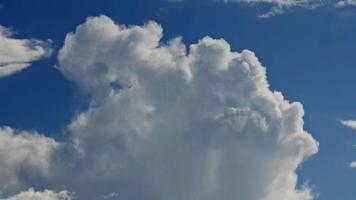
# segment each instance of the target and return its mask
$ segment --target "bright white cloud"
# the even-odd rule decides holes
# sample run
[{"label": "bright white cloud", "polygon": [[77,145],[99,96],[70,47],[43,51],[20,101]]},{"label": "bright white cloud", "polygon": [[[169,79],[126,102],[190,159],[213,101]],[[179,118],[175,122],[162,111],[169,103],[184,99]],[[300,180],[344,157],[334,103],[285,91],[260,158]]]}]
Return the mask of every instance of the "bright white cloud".
[{"label": "bright white cloud", "polygon": [[345,126],[353,129],[356,129],[356,120],[340,120],[340,123]]},{"label": "bright white cloud", "polygon": [[3,200],[71,200],[72,198],[71,194],[67,191],[56,192],[48,190],[44,190],[43,192],[36,191],[32,188],[29,189],[29,190],[21,192],[18,194],[12,196],[5,199],[0,199]]},{"label": "bright white cloud", "polygon": [[58,145],[60,145],[53,140],[42,136],[35,132],[17,131],[8,127],[0,127],[0,192],[10,192],[26,187],[26,183],[21,179],[21,175],[29,174],[36,176],[48,175],[50,166],[51,157]]},{"label": "bright white cloud", "polygon": [[13,35],[11,31],[0,25],[0,78],[11,75],[20,71],[28,67],[32,61],[38,60],[48,56],[51,54],[51,50],[49,47],[49,42],[45,42],[40,40],[28,39],[17,39],[13,38]]},{"label": "bright white cloud", "polygon": [[[107,199],[188,200],[238,199],[251,200],[313,200],[313,194],[307,186],[297,188],[297,169],[304,160],[318,151],[318,143],[303,128],[303,109],[300,103],[286,101],[281,93],[269,89],[265,69],[252,51],[245,50],[240,53],[231,51],[229,44],[222,39],[204,38],[186,48],[179,37],[166,42],[161,41],[163,29],[156,23],[151,21],[143,26],[130,26],[118,25],[106,16],[92,17],[77,27],[76,31],[68,34],[58,57],[61,72],[92,97],[88,110],[76,116],[68,127],[69,141],[60,145],[52,139],[32,132],[19,132],[7,127],[0,129],[0,191],[7,195],[16,194],[7,199],[66,200],[72,197],[67,191],[75,192],[77,199]],[[51,189],[36,193],[34,189],[20,193],[28,187]]]},{"label": "bright white cloud", "polygon": [[99,199],[115,193],[120,199],[177,200],[215,199],[274,200],[312,200],[313,196],[308,187],[296,188],[298,176],[295,171],[304,160],[318,151],[318,144],[303,128],[303,109],[300,103],[291,103],[284,99],[281,93],[270,91],[265,69],[251,51],[245,50],[240,53],[232,52],[228,43],[221,39],[204,38],[187,48],[178,38],[162,43],[162,28],[154,22],[150,22],[143,26],[130,26],[118,25],[106,16],[89,18],[72,33],[68,34],[58,57],[61,71],[67,78],[75,82],[92,97],[89,109],[75,118],[69,127],[71,142],[59,152],[57,160],[61,161],[54,166],[49,182],[59,187],[65,184],[68,189],[75,192],[80,199]]}]

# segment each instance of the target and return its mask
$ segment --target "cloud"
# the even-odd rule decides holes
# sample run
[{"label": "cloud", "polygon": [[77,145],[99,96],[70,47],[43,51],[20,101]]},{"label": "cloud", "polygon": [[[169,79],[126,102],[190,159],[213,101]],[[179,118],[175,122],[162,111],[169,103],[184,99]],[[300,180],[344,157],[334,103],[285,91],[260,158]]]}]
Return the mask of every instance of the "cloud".
[{"label": "cloud", "polygon": [[21,180],[21,175],[30,174],[34,176],[46,176],[49,172],[51,157],[60,144],[51,139],[34,132],[21,131],[17,131],[9,127],[0,127],[0,192],[10,192],[21,189],[26,186],[26,183]]},{"label": "cloud", "polygon": [[[343,125],[352,129],[356,129],[356,120],[340,120],[340,123]],[[356,161],[352,161],[349,166],[349,168],[356,168]],[[356,144],[354,144],[353,147],[356,147]]]},{"label": "cloud", "polygon": [[71,194],[67,191],[56,192],[48,190],[45,190],[42,192],[35,191],[32,187],[28,191],[24,191],[20,193],[7,198],[1,200],[71,200],[72,198]]},{"label": "cloud", "polygon": [[356,129],[356,120],[340,120],[340,123],[343,125],[352,129]]},{"label": "cloud", "polygon": [[[188,47],[178,37],[166,42],[161,40],[163,33],[162,27],[153,21],[141,26],[118,25],[106,16],[90,17],[72,33],[68,34],[58,56],[59,68],[66,78],[76,83],[90,98],[89,108],[75,117],[68,127],[69,140],[60,144],[36,133],[21,132],[16,134],[11,128],[3,128],[0,140],[0,149],[6,149],[0,155],[2,178],[2,191],[6,194],[14,194],[31,187],[41,191],[45,188],[51,190],[37,193],[32,190],[13,196],[21,199],[22,195],[39,195],[38,200],[45,194],[58,195],[49,191],[72,191],[78,199],[104,199],[189,200],[237,199],[252,200],[314,200],[313,194],[308,186],[297,187],[298,177],[296,171],[303,161],[318,152],[318,144],[303,127],[303,108],[300,103],[287,101],[280,92],[270,90],[265,69],[253,52],[246,50],[239,53],[231,50],[230,46],[225,40],[205,37]],[[32,171],[18,175],[18,169],[30,170],[27,166],[39,170],[39,175],[31,179]],[[24,187],[5,187],[13,184],[11,177]]]},{"label": "cloud", "polygon": [[12,37],[13,33],[8,29],[0,25],[0,78],[8,76],[18,72],[30,66],[31,62],[47,57],[51,54],[51,50],[49,47],[49,41],[44,41],[32,39],[16,39]]},{"label": "cloud", "polygon": [[268,5],[270,6],[270,10],[263,14],[259,15],[259,17],[266,18],[272,17],[273,16],[282,14],[286,12],[291,9],[298,8],[310,9],[314,9],[318,7],[323,6],[327,4],[327,1],[317,0],[224,0],[222,1],[227,2],[244,3],[250,5],[262,5],[260,4]]},{"label": "cloud", "polygon": [[68,34],[58,57],[61,72],[69,79],[75,82],[92,97],[89,109],[77,116],[69,126],[72,147],[61,153],[63,163],[52,171],[60,172],[53,176],[53,182],[63,183],[81,199],[98,199],[109,194],[117,194],[122,199],[150,199],[191,200],[195,199],[296,200],[311,200],[313,196],[308,187],[296,188],[298,176],[295,171],[304,160],[318,151],[318,144],[303,128],[303,109],[300,103],[291,103],[284,99],[281,93],[270,91],[265,70],[252,51],[245,50],[240,53],[232,52],[228,43],[222,39],[204,38],[187,48],[178,37],[166,42],[161,41],[163,28],[153,21],[141,26],[131,26],[117,25],[107,16],[91,17],[74,32]]},{"label": "cloud", "polygon": [[336,7],[341,7],[352,6],[356,6],[356,0],[339,0],[341,1],[337,1],[335,4]]},{"label": "cloud", "polygon": [[349,166],[351,168],[356,168],[356,161],[352,161]]},{"label": "cloud", "polygon": [[[205,0],[212,2],[233,3],[244,4],[250,6],[265,6],[262,8],[267,8],[266,12],[262,12],[258,17],[265,18],[269,18],[277,15],[281,15],[296,9],[308,9],[310,10],[322,7],[332,7],[341,9],[342,8],[351,7],[356,6],[356,0]],[[184,2],[193,1],[195,0],[167,0],[173,2]]]}]

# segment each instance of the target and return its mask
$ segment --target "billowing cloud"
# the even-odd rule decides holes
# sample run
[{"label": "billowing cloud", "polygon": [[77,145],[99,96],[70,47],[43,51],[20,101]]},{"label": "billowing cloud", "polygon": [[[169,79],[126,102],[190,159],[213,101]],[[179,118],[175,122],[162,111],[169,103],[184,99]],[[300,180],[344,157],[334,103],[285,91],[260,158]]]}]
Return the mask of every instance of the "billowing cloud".
[{"label": "billowing cloud", "polygon": [[77,28],[75,32],[68,34],[58,57],[61,72],[91,96],[91,103],[88,110],[78,115],[68,127],[71,137],[70,144],[57,155],[63,162],[57,165],[51,178],[52,186],[65,184],[68,189],[75,192],[79,199],[100,199],[116,193],[118,199],[191,200],[195,199],[296,200],[312,200],[313,196],[308,187],[297,188],[297,175],[295,171],[304,160],[318,151],[317,142],[303,128],[303,109],[300,103],[291,103],[284,99],[281,93],[270,91],[266,76],[266,71],[252,51],[245,50],[240,53],[231,51],[229,44],[222,39],[204,38],[187,48],[178,37],[166,42],[161,41],[163,29],[153,21],[141,26],[130,26],[118,25],[106,16],[90,18]]},{"label": "billowing cloud", "polygon": [[43,192],[36,191],[32,188],[29,189],[29,190],[21,192],[20,193],[7,198],[1,200],[71,200],[72,198],[71,194],[67,191],[56,192],[48,190],[44,190]]},{"label": "billowing cloud", "polygon": [[356,129],[356,120],[340,120],[340,123],[343,125],[352,129]]},{"label": "billowing cloud", "polygon": [[[206,37],[188,47],[178,37],[167,42],[161,41],[163,33],[162,27],[153,21],[141,26],[130,26],[118,25],[106,16],[90,17],[85,23],[78,26],[75,32],[68,34],[58,56],[60,70],[66,78],[76,83],[90,98],[89,108],[76,116],[68,126],[69,140],[60,144],[36,133],[17,132],[9,128],[1,128],[0,143],[1,191],[5,194],[16,194],[8,199],[27,199],[31,197],[37,200],[70,199],[69,190],[78,200],[117,199],[175,200],[211,200],[218,199],[231,200],[235,199],[254,200],[313,200],[313,195],[308,186],[298,187],[296,170],[303,161],[318,151],[318,143],[303,128],[303,108],[300,103],[287,101],[280,92],[270,90],[265,70],[253,52],[246,50],[239,53],[231,51],[229,44],[225,40]],[[31,186],[42,193],[32,189],[22,192]]]},{"label": "billowing cloud", "polygon": [[26,183],[22,179],[21,175],[44,176],[48,175],[50,166],[50,160],[56,148],[60,145],[52,139],[42,136],[35,132],[17,131],[8,127],[2,127],[0,130],[0,192],[6,192],[4,193],[15,191],[27,187]]},{"label": "billowing cloud", "polygon": [[39,40],[31,39],[17,39],[13,38],[13,33],[8,29],[0,25],[0,78],[11,75],[20,71],[28,67],[32,61],[38,60],[48,56],[51,54],[51,50],[49,47],[49,42]]}]

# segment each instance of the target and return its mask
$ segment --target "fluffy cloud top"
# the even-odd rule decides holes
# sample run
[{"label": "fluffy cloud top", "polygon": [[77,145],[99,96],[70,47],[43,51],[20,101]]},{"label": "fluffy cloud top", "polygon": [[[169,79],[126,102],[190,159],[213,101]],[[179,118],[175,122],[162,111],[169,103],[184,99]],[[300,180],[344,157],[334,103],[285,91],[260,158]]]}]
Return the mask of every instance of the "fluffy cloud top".
[{"label": "fluffy cloud top", "polygon": [[4,27],[0,25],[0,78],[11,75],[24,69],[29,66],[30,66],[30,62],[41,59],[50,55],[51,54],[51,50],[48,43],[40,40],[28,39],[18,39],[12,38],[12,32]]},{"label": "fluffy cloud top", "polygon": [[162,28],[153,21],[141,26],[130,26],[118,25],[106,16],[89,18],[72,33],[68,34],[58,57],[61,72],[92,96],[90,108],[76,117],[69,127],[72,147],[62,151],[60,160],[67,160],[58,166],[52,181],[61,184],[66,183],[67,188],[75,192],[80,199],[99,199],[115,193],[119,199],[194,200],[199,199],[290,200],[309,200],[314,198],[308,187],[296,188],[297,178],[295,171],[303,160],[317,152],[318,148],[317,142],[303,128],[303,109],[301,103],[291,103],[285,100],[281,93],[270,91],[265,69],[251,51],[245,50],[240,53],[232,52],[228,43],[221,39],[204,38],[187,48],[178,37],[167,42],[162,42]]},{"label": "fluffy cloud top", "polygon": [[0,128],[0,192],[13,192],[27,186],[21,179],[21,175],[28,174],[34,175],[37,174],[40,176],[49,174],[50,163],[51,157],[55,150],[60,145],[53,140],[40,135],[34,132],[16,131],[8,127]]},{"label": "fluffy cloud top", "polygon": [[71,200],[72,198],[70,193],[66,191],[56,192],[48,190],[46,190],[42,192],[34,191],[35,190],[31,188],[27,191],[25,191],[2,200]]},{"label": "fluffy cloud top", "polygon": [[[313,194],[307,186],[298,189],[296,170],[304,160],[318,151],[318,144],[303,128],[303,109],[300,103],[286,101],[281,93],[270,90],[265,70],[253,52],[245,50],[240,53],[231,51],[229,44],[222,39],[204,38],[187,48],[178,37],[167,42],[161,41],[163,28],[153,21],[141,26],[131,26],[117,25],[107,16],[91,17],[85,23],[78,26],[75,32],[68,34],[58,57],[61,72],[90,96],[90,105],[88,110],[76,116],[68,127],[70,138],[61,145],[51,139],[35,133],[17,132],[7,127],[0,130],[0,175],[1,191],[5,194],[17,194],[7,199],[57,200],[70,199],[69,190],[79,199],[91,200],[104,199],[194,200],[236,199],[251,200],[313,200]],[[47,188],[51,190],[19,192],[31,187],[41,190]],[[35,178],[27,178],[36,174]]]}]

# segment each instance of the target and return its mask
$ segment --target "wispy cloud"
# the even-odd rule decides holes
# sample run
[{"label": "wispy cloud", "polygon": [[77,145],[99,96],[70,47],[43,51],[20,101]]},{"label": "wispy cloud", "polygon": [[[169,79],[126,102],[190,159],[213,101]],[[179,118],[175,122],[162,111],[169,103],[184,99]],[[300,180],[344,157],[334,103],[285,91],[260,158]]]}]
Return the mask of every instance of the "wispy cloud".
[{"label": "wispy cloud", "polygon": [[262,5],[262,4],[271,6],[270,7],[270,8],[267,12],[260,15],[258,16],[264,18],[268,18],[273,16],[282,14],[290,10],[290,9],[297,8],[312,9],[325,5],[326,2],[321,0],[224,0],[224,2],[228,2],[243,3],[253,6],[258,5]]},{"label": "wispy cloud", "polygon": [[47,57],[51,54],[52,50],[49,46],[50,42],[49,41],[45,41],[33,39],[17,39],[13,37],[13,32],[7,28],[0,25],[0,78],[11,75],[20,71],[30,66],[30,63],[37,60]]},{"label": "wispy cloud", "polygon": [[340,123],[345,126],[353,129],[356,129],[356,120],[340,120]]},{"label": "wispy cloud", "polygon": [[[356,129],[356,120],[340,120],[340,123],[343,125],[352,129]],[[356,168],[356,161],[352,161],[349,166],[349,168]],[[353,143],[353,148],[356,148],[356,142],[354,145]]]},{"label": "wispy cloud", "polygon": [[[214,2],[231,3],[235,3],[244,4],[250,6],[258,6],[263,5],[268,7],[267,11],[257,16],[263,18],[267,18],[286,13],[296,9],[308,9],[310,10],[322,7],[328,7],[341,8],[353,6],[356,6],[356,0],[204,0]],[[167,0],[173,2],[185,2],[192,1],[194,0]]]}]

